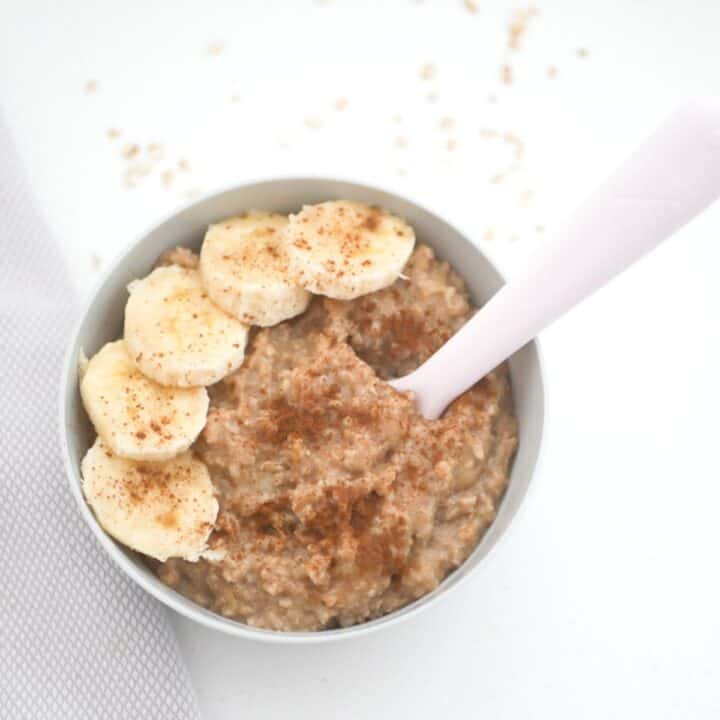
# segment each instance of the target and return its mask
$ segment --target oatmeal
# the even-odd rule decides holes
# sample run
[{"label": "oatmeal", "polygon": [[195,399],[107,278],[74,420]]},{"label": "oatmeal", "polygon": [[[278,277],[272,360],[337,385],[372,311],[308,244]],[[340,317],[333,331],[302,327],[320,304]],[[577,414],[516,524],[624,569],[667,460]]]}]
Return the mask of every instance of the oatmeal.
[{"label": "oatmeal", "polygon": [[[497,369],[455,401],[438,421],[424,420],[409,397],[393,390],[383,380],[410,373],[466,322],[473,312],[462,279],[423,245],[416,248],[401,277],[385,289],[348,301],[315,297],[305,314],[272,327],[252,330],[243,366],[210,388],[210,409],[205,429],[192,448],[207,466],[221,506],[209,543],[213,559],[149,561],[162,581],[208,609],[256,627],[290,631],[344,627],[384,615],[428,593],[466,559],[497,514],[517,444],[517,428],[506,366]],[[163,256],[163,261],[194,268],[196,256],[179,248]]]}]

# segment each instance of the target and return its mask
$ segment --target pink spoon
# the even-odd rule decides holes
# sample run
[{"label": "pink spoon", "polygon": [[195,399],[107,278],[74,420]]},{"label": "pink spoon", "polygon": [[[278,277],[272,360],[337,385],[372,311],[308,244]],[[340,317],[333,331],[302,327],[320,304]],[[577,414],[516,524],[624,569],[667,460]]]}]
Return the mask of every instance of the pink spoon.
[{"label": "pink spoon", "polygon": [[677,111],[627,159],[619,169],[597,189],[558,233],[476,313],[470,321],[417,370],[390,383],[396,390],[415,392],[417,407],[427,419],[437,419],[449,403],[533,338],[544,328],[601,287],[692,219],[720,196],[720,97],[696,99]]}]

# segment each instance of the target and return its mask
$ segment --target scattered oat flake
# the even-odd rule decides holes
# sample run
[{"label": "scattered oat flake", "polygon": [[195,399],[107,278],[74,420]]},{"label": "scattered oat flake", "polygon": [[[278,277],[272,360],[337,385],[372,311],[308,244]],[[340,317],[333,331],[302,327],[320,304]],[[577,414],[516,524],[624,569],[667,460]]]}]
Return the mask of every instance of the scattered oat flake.
[{"label": "scattered oat flake", "polygon": [[528,207],[532,200],[533,194],[533,190],[525,189],[518,197],[518,203],[519,207]]},{"label": "scattered oat flake", "polygon": [[505,173],[497,173],[490,178],[490,183],[493,184],[498,184],[503,181],[505,177]]},{"label": "scattered oat flake", "polygon": [[107,132],[107,137],[111,139],[114,139],[120,137],[121,133],[121,131],[115,128],[110,128]]},{"label": "scattered oat flake", "polygon": [[581,58],[585,58],[589,56],[589,52],[586,48],[581,48],[577,50],[577,56]]},{"label": "scattered oat flake", "polygon": [[478,9],[477,4],[473,1],[475,0],[464,0],[464,6],[467,11],[472,14],[473,14],[477,13]]},{"label": "scattered oat flake", "polygon": [[306,116],[304,120],[306,127],[313,129],[320,129],[322,126],[322,122],[319,118],[312,116]]},{"label": "scattered oat flake", "polygon": [[449,151],[453,151],[456,149],[457,145],[457,141],[451,138],[447,140],[446,149]]},{"label": "scattered oat flake", "polygon": [[525,154],[525,146],[522,140],[516,135],[510,132],[505,132],[501,134],[502,140],[513,148],[514,162],[519,165]]},{"label": "scattered oat flake", "polygon": [[140,178],[144,177],[150,174],[152,170],[152,166],[147,163],[138,162],[130,165],[127,169],[124,176],[127,186],[134,186]]},{"label": "scattered oat flake", "polygon": [[190,165],[186,158],[181,158],[178,162],[178,167],[181,171],[186,172],[190,170]]},{"label": "scattered oat flake", "polygon": [[125,146],[122,151],[122,156],[128,159],[135,157],[140,153],[140,149],[138,145],[134,143],[130,143]]},{"label": "scattered oat flake", "polygon": [[174,171],[170,170],[165,170],[161,175],[161,182],[165,188],[170,188],[174,181],[175,175]]},{"label": "scattered oat flake", "polygon": [[511,20],[508,26],[508,39],[507,43],[509,49],[515,51],[520,49],[521,42],[527,30],[529,20],[538,14],[537,9],[531,6],[526,8],[514,10]]},{"label": "scattered oat flake", "polygon": [[438,124],[438,128],[442,130],[447,131],[452,130],[455,126],[455,122],[454,118],[450,117],[444,117],[439,120]]},{"label": "scattered oat flake", "polygon": [[425,81],[429,81],[435,77],[436,71],[434,64],[430,63],[425,63],[420,69],[420,78]]},{"label": "scattered oat flake", "polygon": [[546,76],[549,78],[555,78],[557,75],[557,68],[554,66],[549,66],[546,71]]},{"label": "scattered oat flake", "polygon": [[508,85],[512,85],[513,81],[513,74],[512,67],[508,64],[504,64],[501,69],[501,79],[503,84]]},{"label": "scattered oat flake", "polygon": [[403,148],[407,147],[407,140],[405,137],[401,136],[397,136],[394,141],[394,143],[395,147],[399,148]]},{"label": "scattered oat flake", "polygon": [[156,160],[160,160],[163,155],[163,149],[161,144],[153,142],[147,145],[146,149],[147,153],[152,159]]},{"label": "scattered oat flake", "polygon": [[97,84],[95,80],[90,80],[86,83],[85,88],[85,90],[87,94],[94,94],[97,90]]},{"label": "scattered oat flake", "polygon": [[342,111],[346,109],[349,103],[346,98],[338,98],[334,104],[334,109],[338,111]]},{"label": "scattered oat flake", "polygon": [[224,51],[224,44],[217,42],[209,44],[206,51],[208,55],[216,56],[220,54]]}]

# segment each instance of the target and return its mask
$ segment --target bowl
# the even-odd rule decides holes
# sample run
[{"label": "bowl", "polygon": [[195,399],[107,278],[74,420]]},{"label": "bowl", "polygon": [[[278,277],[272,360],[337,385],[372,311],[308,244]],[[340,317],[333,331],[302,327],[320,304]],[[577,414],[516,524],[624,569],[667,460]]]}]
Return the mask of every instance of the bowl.
[{"label": "bowl", "polygon": [[418,240],[433,247],[439,257],[448,261],[464,278],[474,302],[482,305],[504,282],[496,268],[469,239],[444,220],[415,202],[379,188],[341,180],[314,178],[286,178],[251,182],[205,197],[172,214],[138,239],[114,261],[86,302],[68,345],[61,382],[60,419],[61,445],[70,486],[84,518],[107,553],[126,574],[157,599],[188,618],[231,635],[270,642],[309,643],[355,637],[390,626],[430,606],[478,570],[513,521],[526,496],[539,457],[545,417],[545,397],[542,366],[537,342],[529,343],[509,360],[519,432],[519,446],[507,489],[495,520],[467,560],[428,595],[383,617],[351,627],[317,632],[285,632],[257,629],[212,612],[192,602],[158,580],[135,553],[116,542],[102,530],[81,492],[80,461],[96,436],[83,408],[78,388],[78,361],[82,350],[91,357],[107,342],[122,336],[127,283],[149,273],[161,252],[180,244],[199,250],[207,225],[246,209],[256,208],[286,213],[296,211],[303,205],[334,199],[348,199],[379,205],[404,218],[414,227]]}]

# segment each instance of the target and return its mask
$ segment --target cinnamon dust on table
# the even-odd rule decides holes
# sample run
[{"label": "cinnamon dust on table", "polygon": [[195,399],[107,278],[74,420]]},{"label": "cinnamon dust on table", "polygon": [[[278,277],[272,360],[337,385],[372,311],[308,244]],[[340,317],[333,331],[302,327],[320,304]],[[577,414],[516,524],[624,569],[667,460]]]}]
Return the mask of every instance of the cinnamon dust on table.
[{"label": "cinnamon dust on table", "polygon": [[96,93],[97,89],[97,82],[94,80],[90,80],[86,83],[85,88],[85,90],[86,94],[91,95]]},{"label": "cinnamon dust on table", "polygon": [[474,0],[464,0],[464,6],[467,11],[472,14],[476,14],[478,10],[478,7]]},{"label": "cinnamon dust on table", "polygon": [[349,103],[347,99],[343,97],[336,99],[333,107],[337,111],[342,111],[347,108]]},{"label": "cinnamon dust on table", "polygon": [[224,50],[224,45],[219,42],[215,42],[208,45],[207,50],[207,54],[212,56],[216,56],[221,54]]},{"label": "cinnamon dust on table", "polygon": [[546,76],[551,79],[556,77],[557,75],[557,68],[554,66],[549,66],[546,71]]}]

